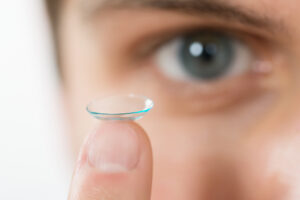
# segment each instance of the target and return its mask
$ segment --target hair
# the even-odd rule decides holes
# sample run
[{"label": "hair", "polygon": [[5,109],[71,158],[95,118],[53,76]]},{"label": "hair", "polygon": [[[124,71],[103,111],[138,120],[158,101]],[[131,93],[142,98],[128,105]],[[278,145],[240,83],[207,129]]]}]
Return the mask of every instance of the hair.
[{"label": "hair", "polygon": [[50,21],[52,30],[53,40],[55,44],[55,54],[56,58],[57,72],[59,76],[61,81],[63,80],[63,76],[60,64],[61,62],[59,43],[58,33],[57,28],[58,30],[58,23],[60,15],[61,4],[61,0],[45,0],[46,7]]},{"label": "hair", "polygon": [[51,23],[53,26],[53,28],[56,28],[57,23],[59,15],[60,15],[60,0],[45,0],[46,5],[49,17],[50,17]]}]

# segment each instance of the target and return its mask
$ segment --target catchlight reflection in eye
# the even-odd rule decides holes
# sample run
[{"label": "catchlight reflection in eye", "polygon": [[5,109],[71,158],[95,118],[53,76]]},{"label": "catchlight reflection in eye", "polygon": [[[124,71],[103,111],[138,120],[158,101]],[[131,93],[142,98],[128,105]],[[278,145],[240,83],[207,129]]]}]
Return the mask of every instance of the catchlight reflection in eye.
[{"label": "catchlight reflection in eye", "polygon": [[203,50],[203,46],[202,44],[198,42],[194,42],[190,47],[189,52],[190,50],[191,55],[195,56],[196,57],[200,56],[202,54]]}]

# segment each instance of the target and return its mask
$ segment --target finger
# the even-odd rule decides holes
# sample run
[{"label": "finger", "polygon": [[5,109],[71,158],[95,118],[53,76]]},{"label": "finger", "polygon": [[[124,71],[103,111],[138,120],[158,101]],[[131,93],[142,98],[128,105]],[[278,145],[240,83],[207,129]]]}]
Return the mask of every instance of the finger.
[{"label": "finger", "polygon": [[150,143],[146,134],[142,128],[133,122],[104,122],[89,136],[82,148],[73,177],[69,196],[69,200],[94,200],[98,199],[109,200],[150,200],[152,173],[152,156]]}]

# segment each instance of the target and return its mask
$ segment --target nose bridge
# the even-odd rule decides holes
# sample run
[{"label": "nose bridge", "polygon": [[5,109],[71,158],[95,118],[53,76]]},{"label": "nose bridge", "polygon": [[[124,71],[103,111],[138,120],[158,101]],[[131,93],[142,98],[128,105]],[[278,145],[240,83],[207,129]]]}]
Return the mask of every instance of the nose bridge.
[{"label": "nose bridge", "polygon": [[236,163],[233,159],[229,159],[225,156],[216,156],[208,161],[207,166],[203,172],[203,182],[204,182],[201,194],[201,199],[212,200],[239,200],[243,199],[242,196],[242,183],[239,177],[239,172],[238,167]]}]

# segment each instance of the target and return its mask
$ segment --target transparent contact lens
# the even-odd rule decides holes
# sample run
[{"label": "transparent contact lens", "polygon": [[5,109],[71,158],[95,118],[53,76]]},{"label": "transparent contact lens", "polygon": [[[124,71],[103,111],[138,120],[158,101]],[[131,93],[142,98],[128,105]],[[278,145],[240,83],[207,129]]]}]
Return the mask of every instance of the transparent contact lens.
[{"label": "transparent contact lens", "polygon": [[152,109],[154,104],[152,100],[144,96],[131,94],[129,95],[111,96],[106,98],[96,99],[89,103],[87,107],[87,111],[95,118],[101,120],[135,120],[140,119],[148,112]]}]

